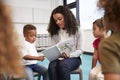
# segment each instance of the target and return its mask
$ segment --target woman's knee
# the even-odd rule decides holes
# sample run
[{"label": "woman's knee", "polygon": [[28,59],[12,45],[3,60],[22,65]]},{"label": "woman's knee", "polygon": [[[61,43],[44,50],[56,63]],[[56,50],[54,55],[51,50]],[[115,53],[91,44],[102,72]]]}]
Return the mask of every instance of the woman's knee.
[{"label": "woman's knee", "polygon": [[67,70],[68,72],[69,68],[67,64],[63,62],[59,62],[57,66],[58,68],[58,70],[65,71]]},{"label": "woman's knee", "polygon": [[54,68],[54,65],[51,63],[50,62],[48,69],[50,70]]}]

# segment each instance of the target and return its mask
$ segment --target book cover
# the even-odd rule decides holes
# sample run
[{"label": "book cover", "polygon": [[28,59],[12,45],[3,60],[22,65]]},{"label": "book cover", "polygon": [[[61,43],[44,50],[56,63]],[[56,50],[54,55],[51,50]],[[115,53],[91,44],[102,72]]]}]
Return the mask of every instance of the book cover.
[{"label": "book cover", "polygon": [[61,53],[65,52],[68,56],[69,56],[71,52],[75,51],[75,48],[73,39],[70,39],[60,42],[57,44],[47,49],[42,51],[41,54],[42,52],[45,56],[45,58],[46,56],[48,60],[51,61],[58,59],[60,57]]}]

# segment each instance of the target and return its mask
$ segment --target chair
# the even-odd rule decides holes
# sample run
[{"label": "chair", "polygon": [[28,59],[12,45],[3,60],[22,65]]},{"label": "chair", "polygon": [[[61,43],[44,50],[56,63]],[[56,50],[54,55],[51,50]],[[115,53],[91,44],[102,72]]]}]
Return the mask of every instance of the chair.
[{"label": "chair", "polygon": [[[23,78],[21,78],[17,76],[10,75],[9,77],[8,75],[8,80],[26,80]],[[36,80],[41,80],[41,75],[39,73],[35,72],[33,73],[34,75],[34,77],[38,77],[38,79]]]},{"label": "chair", "polygon": [[7,80],[25,80],[25,79],[15,75],[9,75],[7,78]]},{"label": "chair", "polygon": [[[72,74],[79,74],[79,80],[83,80],[82,69],[80,66],[79,68],[78,68],[75,70],[70,73]],[[34,72],[34,77],[38,77],[38,80],[41,80],[41,75],[36,72]]]},{"label": "chair", "polygon": [[79,74],[79,80],[83,80],[82,69],[80,66],[79,68],[78,68],[75,70],[70,73],[72,74]]},{"label": "chair", "polygon": [[[79,80],[83,80],[83,75],[81,66],[78,66],[80,67],[75,70],[70,73],[72,74],[79,74]],[[81,62],[82,65],[82,56],[80,56]]]},{"label": "chair", "polygon": [[35,72],[33,73],[34,75],[34,77],[38,77],[38,80],[41,80],[41,75],[39,73]]}]

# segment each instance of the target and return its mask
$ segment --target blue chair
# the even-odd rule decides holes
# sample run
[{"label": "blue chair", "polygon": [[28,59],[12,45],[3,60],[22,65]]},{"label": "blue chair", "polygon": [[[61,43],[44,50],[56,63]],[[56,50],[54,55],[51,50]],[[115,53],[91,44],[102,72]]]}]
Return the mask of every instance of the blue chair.
[{"label": "blue chair", "polygon": [[34,77],[38,77],[38,79],[36,80],[41,80],[41,75],[39,73],[35,72],[34,73]]}]

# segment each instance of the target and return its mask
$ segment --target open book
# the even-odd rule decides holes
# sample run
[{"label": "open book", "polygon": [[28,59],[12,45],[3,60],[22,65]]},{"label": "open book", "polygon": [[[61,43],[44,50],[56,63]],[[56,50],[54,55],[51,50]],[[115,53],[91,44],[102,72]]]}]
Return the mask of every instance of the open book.
[{"label": "open book", "polygon": [[45,58],[46,56],[48,60],[51,61],[58,59],[60,57],[61,53],[65,52],[67,55],[70,55],[70,53],[76,50],[73,39],[70,39],[60,42],[57,44],[47,49],[42,51],[41,54],[42,52],[45,56]]}]

